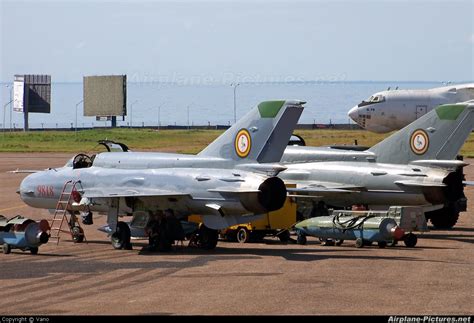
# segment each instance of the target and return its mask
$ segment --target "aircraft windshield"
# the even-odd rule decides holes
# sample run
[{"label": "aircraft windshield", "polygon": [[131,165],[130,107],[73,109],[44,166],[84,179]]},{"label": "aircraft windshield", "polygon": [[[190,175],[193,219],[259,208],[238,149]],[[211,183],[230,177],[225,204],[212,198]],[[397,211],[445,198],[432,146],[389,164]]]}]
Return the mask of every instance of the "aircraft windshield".
[{"label": "aircraft windshield", "polygon": [[363,101],[358,105],[359,107],[367,105],[379,103],[385,101],[385,97],[381,94],[377,94],[379,95],[373,95],[368,98],[368,99]]},{"label": "aircraft windshield", "polygon": [[73,159],[72,165],[73,169],[86,168],[91,167],[95,156],[89,156],[85,154],[77,154]]},{"label": "aircraft windshield", "polygon": [[70,159],[69,159],[64,166],[65,167],[73,167],[73,163],[74,157]]}]

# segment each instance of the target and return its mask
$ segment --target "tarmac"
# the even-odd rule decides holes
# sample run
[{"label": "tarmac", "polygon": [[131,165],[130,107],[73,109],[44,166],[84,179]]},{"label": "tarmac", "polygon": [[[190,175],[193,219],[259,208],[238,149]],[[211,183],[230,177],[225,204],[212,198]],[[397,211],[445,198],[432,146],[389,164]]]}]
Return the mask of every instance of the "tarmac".
[{"label": "tarmac", "polygon": [[[421,235],[415,248],[406,248],[402,243],[397,246],[380,249],[376,246],[356,249],[352,241],[347,241],[341,246],[323,246],[315,239],[309,239],[308,245],[284,244],[272,236],[259,243],[240,244],[219,241],[216,250],[206,251],[180,246],[170,253],[143,253],[139,251],[147,241],[133,241],[133,250],[114,250],[105,234],[96,229],[106,221],[106,215],[94,215],[94,225],[84,226],[87,243],[74,244],[66,234],[58,245],[51,243],[41,246],[37,256],[15,249],[9,255],[0,254],[0,314],[5,315],[99,314],[122,315],[211,314],[274,315],[283,314],[350,315],[474,315],[474,188],[466,188],[469,211],[462,214],[454,229],[447,231],[432,230]],[[10,217],[20,214],[37,220],[52,218],[48,211],[30,208],[23,203],[15,191],[26,174],[14,174],[6,172],[15,169],[39,169],[62,166],[73,155],[61,153],[0,153],[0,214]],[[474,181],[474,165],[465,168],[466,178]]]}]

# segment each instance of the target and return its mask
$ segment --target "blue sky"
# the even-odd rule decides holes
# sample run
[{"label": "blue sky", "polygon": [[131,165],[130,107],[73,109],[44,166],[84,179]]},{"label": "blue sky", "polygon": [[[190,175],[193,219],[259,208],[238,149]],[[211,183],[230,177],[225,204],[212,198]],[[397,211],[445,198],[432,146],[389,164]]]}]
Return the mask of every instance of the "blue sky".
[{"label": "blue sky", "polygon": [[11,81],[14,74],[51,74],[54,81],[81,81],[83,75],[126,74],[131,82],[192,80],[196,83],[228,83],[234,81],[353,80],[407,80],[452,81],[474,80],[474,36],[474,1],[288,1],[98,1],[18,1],[0,0],[0,24],[1,32],[0,81]]}]

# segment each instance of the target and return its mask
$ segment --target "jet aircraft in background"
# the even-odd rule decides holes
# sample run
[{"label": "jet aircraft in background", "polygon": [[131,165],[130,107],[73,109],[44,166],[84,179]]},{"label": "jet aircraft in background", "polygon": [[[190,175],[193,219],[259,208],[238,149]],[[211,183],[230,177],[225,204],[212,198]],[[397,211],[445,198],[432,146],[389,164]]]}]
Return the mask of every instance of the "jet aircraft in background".
[{"label": "jet aircraft in background", "polygon": [[353,120],[360,126],[365,129],[373,132],[384,133],[400,129],[404,127],[427,113],[439,105],[474,100],[474,83],[467,84],[453,85],[429,89],[401,90],[397,89],[378,92],[374,94],[351,109],[348,113],[349,117]]},{"label": "jet aircraft in background", "polygon": [[367,150],[347,150],[328,147],[307,147],[291,146],[287,148],[282,158],[282,162],[287,169],[277,175],[287,183],[295,183],[297,187],[288,189],[293,196],[299,196],[323,202],[333,206],[346,207],[356,204],[365,204],[372,208],[385,208],[391,205],[417,205],[425,207],[425,214],[437,228],[450,228],[455,225],[460,211],[466,210],[466,201],[463,190],[465,184],[461,168],[469,164],[459,160],[455,160],[461,148],[474,127],[474,101],[456,104],[441,105],[419,119]]}]

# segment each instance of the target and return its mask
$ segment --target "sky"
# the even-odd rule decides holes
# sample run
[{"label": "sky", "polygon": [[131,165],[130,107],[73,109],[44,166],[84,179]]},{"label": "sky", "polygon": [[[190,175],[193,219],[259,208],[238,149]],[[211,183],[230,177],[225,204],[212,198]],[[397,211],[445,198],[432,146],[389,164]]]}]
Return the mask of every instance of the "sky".
[{"label": "sky", "polygon": [[468,81],[474,79],[474,1],[420,1],[367,1],[297,1],[244,0],[236,1],[116,1],[104,0],[66,1],[0,0],[0,82],[11,82],[14,74],[50,74],[55,82],[81,82],[84,75],[127,74],[128,82],[180,82],[197,84],[243,82],[288,81],[348,81],[361,80],[374,81],[389,80],[412,81]]}]

